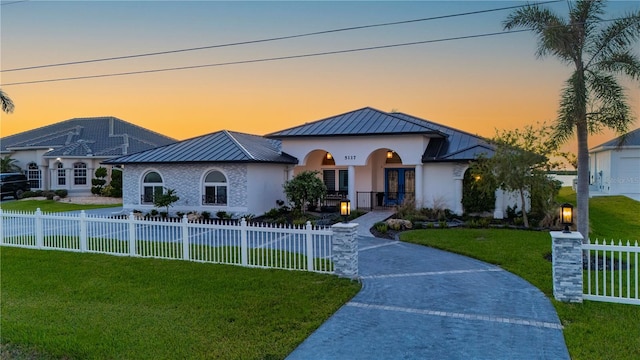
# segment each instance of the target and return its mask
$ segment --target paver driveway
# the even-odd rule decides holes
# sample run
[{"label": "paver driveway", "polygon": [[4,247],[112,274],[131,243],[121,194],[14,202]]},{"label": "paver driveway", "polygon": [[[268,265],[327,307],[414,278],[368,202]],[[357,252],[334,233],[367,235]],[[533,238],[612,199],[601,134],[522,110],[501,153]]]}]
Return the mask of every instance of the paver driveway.
[{"label": "paver driveway", "polygon": [[359,237],[359,271],[363,284],[362,290],[289,355],[288,359],[552,359],[569,359],[559,320],[551,302],[536,288],[522,279],[493,265],[462,256],[418,245],[369,237]]}]

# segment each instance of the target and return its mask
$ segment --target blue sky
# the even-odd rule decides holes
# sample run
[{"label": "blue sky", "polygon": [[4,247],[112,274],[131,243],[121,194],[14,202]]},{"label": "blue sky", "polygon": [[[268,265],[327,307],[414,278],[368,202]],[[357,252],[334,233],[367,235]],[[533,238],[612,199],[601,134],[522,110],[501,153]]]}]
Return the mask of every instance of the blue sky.
[{"label": "blue sky", "polygon": [[[395,109],[484,136],[492,136],[496,128],[513,128],[555,118],[560,89],[570,70],[553,58],[535,59],[535,38],[529,32],[317,57],[128,76],[22,85],[2,86],[18,106],[14,114],[2,116],[2,136],[74,117],[111,115],[178,138],[186,138],[223,129],[262,134],[367,106],[386,111]],[[3,0],[0,17],[1,42],[0,57],[2,69],[246,41],[355,26],[424,18],[518,5],[525,2],[490,1],[262,2],[87,1],[30,1],[15,3]],[[18,82],[286,56],[499,32],[509,11],[488,13],[263,43],[133,59],[15,72],[0,72],[0,84]],[[609,3],[607,16],[615,17],[640,7],[638,2],[614,1]],[[635,113],[639,111],[639,91],[636,83],[629,94]],[[568,11],[567,1],[546,5],[562,15]],[[607,139],[611,134],[592,140],[591,146]]]}]

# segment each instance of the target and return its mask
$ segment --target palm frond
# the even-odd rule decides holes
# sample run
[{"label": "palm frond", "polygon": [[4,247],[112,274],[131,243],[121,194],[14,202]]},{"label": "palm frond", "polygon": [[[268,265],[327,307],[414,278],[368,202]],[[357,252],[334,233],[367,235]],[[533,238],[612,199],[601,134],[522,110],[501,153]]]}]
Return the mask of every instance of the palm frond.
[{"label": "palm frond", "polygon": [[635,41],[640,38],[640,10],[634,13],[630,13],[625,16],[614,21],[600,32],[599,35],[594,38],[586,49],[590,57],[587,67],[592,63],[602,62],[606,59],[614,55],[628,52]]},{"label": "palm frond", "polygon": [[0,89],[0,100],[2,111],[6,113],[10,113],[14,111],[15,107],[14,103],[13,102],[5,92]]},{"label": "palm frond", "polygon": [[627,75],[629,78],[636,80],[640,80],[640,58],[635,54],[631,53],[631,51],[624,51],[626,52],[615,53],[611,54],[598,62],[593,64],[594,71],[601,71]]},{"label": "palm frond", "polygon": [[627,132],[629,125],[633,120],[631,117],[631,111],[627,101],[625,90],[619,83],[615,76],[609,73],[588,71],[585,79],[589,88],[596,111],[588,114],[587,120],[590,131],[599,131],[603,126],[613,130],[620,134]]},{"label": "palm frond", "polygon": [[539,7],[536,3],[517,10],[508,16],[503,23],[504,30],[511,30],[517,28],[531,29],[537,35],[538,41],[538,47],[536,52],[536,56],[541,57],[552,54],[567,62],[573,61],[571,46],[571,39],[568,35],[570,30],[565,20],[553,13],[548,9]]}]

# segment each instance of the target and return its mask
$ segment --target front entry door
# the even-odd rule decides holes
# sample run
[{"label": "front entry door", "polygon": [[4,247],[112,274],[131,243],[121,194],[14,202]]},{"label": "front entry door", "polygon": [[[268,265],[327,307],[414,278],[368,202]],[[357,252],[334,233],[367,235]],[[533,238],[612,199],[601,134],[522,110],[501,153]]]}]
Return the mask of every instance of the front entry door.
[{"label": "front entry door", "polygon": [[415,169],[410,169],[399,168],[395,169],[385,169],[385,205],[396,205],[401,204],[406,199],[413,198],[415,190]]}]

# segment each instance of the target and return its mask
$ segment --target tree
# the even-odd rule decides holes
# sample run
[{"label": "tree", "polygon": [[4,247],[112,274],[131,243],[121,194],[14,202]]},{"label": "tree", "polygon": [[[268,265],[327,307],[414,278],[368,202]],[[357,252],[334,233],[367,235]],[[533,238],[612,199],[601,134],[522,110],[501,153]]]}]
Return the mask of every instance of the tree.
[{"label": "tree", "polygon": [[9,97],[4,91],[0,89],[0,102],[2,109],[2,111],[8,114],[13,112],[15,108],[15,106],[13,102]]},{"label": "tree", "polygon": [[288,200],[294,204],[294,208],[302,212],[304,212],[306,206],[311,203],[314,203],[322,199],[327,194],[326,186],[318,176],[319,172],[317,171],[303,171],[297,175],[292,179],[284,183],[284,190]]},{"label": "tree", "polygon": [[21,168],[16,164],[18,160],[11,158],[8,154],[0,159],[0,172],[5,173],[16,172],[20,172]]},{"label": "tree", "polygon": [[102,195],[103,188],[107,181],[104,179],[106,178],[108,174],[107,169],[103,167],[100,167],[96,169],[94,174],[95,176],[96,177],[91,180],[93,185],[90,191],[94,194],[98,195]]},{"label": "tree", "polygon": [[481,156],[470,167],[471,176],[477,178],[476,186],[488,195],[495,190],[496,186],[508,192],[513,192],[517,193],[523,206],[523,221],[525,227],[530,227],[528,215],[524,206],[527,196],[530,200],[531,212],[540,215],[544,215],[552,207],[557,188],[554,182],[547,175],[548,171],[557,167],[560,163],[549,161],[551,157],[557,156],[557,144],[550,137],[553,130],[543,122],[538,128],[528,125],[522,129],[497,131],[491,142],[495,145],[495,154],[490,158]]},{"label": "tree", "polygon": [[179,198],[176,194],[175,189],[171,189],[165,188],[165,193],[159,193],[154,196],[154,206],[159,208],[166,207],[166,213],[169,214],[169,207],[179,200]]},{"label": "tree", "polygon": [[570,4],[568,20],[563,18],[546,9],[534,4],[518,9],[508,16],[503,25],[506,30],[517,28],[531,29],[536,35],[538,40],[537,56],[542,57],[552,55],[572,68],[573,72],[566,81],[561,93],[554,137],[561,142],[565,142],[575,134],[578,142],[577,219],[578,230],[586,240],[589,234],[588,195],[589,190],[588,135],[609,128],[620,134],[626,133],[633,121],[624,88],[619,84],[618,76],[626,76],[632,80],[640,80],[640,58],[632,47],[640,36],[640,10],[610,21],[603,21],[600,16],[604,13],[605,1],[595,1],[581,0]]}]

